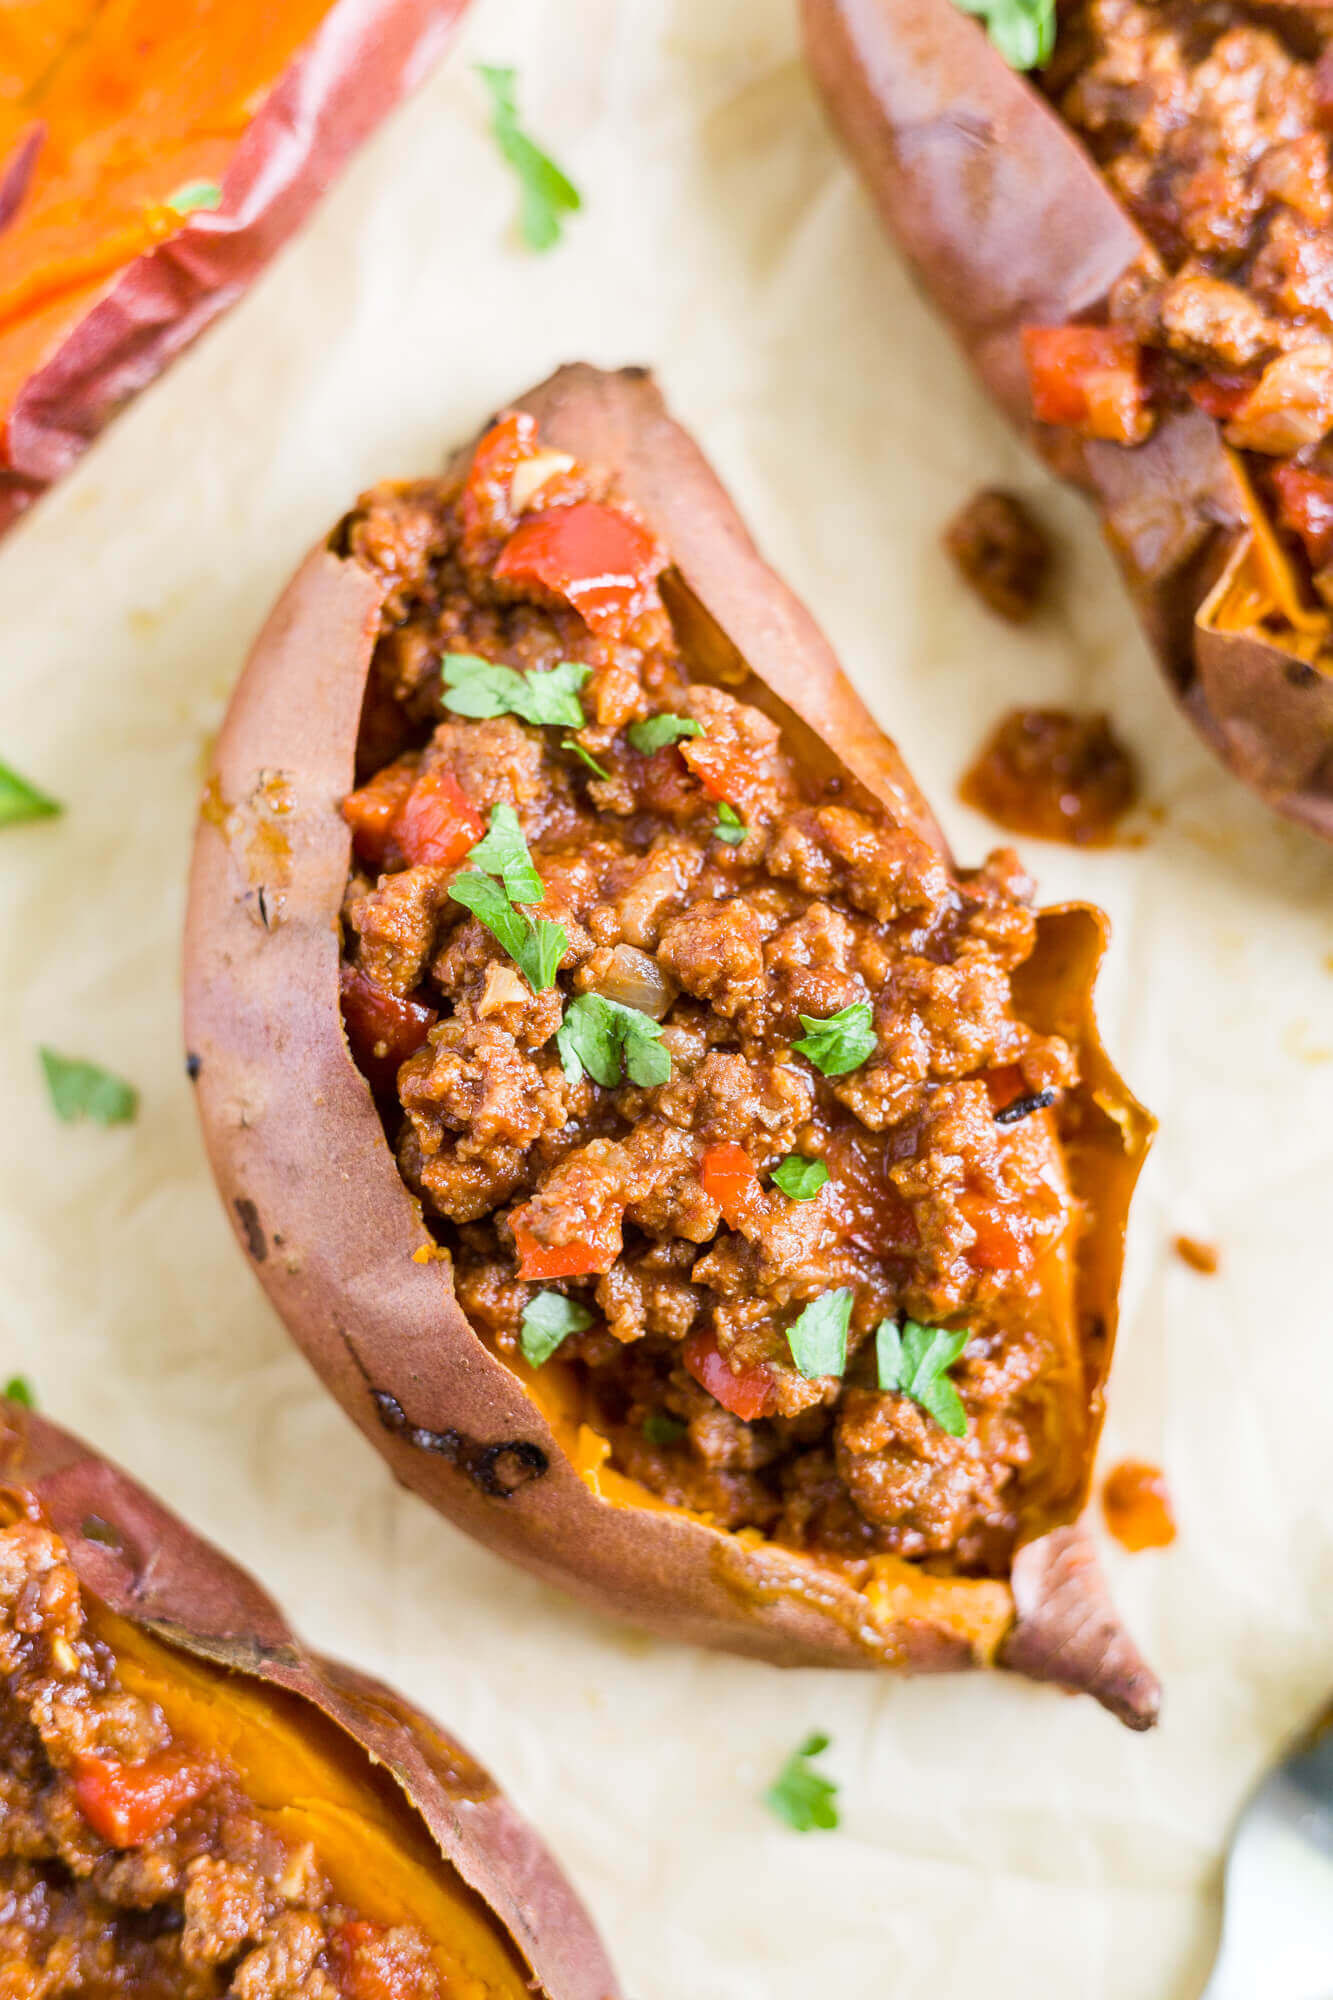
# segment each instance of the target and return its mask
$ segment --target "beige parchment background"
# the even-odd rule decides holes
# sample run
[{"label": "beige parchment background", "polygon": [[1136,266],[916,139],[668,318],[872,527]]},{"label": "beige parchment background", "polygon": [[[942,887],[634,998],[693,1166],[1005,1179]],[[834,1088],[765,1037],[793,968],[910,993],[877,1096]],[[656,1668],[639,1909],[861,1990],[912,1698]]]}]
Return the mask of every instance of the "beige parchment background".
[{"label": "beige parchment background", "polygon": [[[100,1443],[267,1580],[311,1638],[395,1680],[460,1731],[546,1832],[602,1923],[632,2000],[988,1995],[994,2000],[1194,2000],[1214,1940],[1224,1830],[1256,1769],[1332,1683],[1333,855],[1272,820],[1207,759],[1161,692],[1091,525],[1005,434],[882,242],[801,73],[789,0],[480,0],[449,64],[362,156],[301,241],[0,550],[0,754],[70,803],[64,820],[5,833],[0,861],[0,1373],[25,1370],[51,1413]],[[766,552],[813,607],[970,858],[995,837],[952,793],[984,725],[1012,700],[1109,705],[1144,762],[1152,819],[1143,846],[1094,856],[1030,847],[1047,899],[1085,893],[1110,907],[1117,935],[1101,1002],[1110,1045],[1163,1127],[1139,1205],[1106,1447],[1167,1465],[1182,1527],[1171,1553],[1109,1557],[1117,1592],[1168,1683],[1168,1711],[1155,1738],[1134,1739],[1093,1706],[1002,1679],[897,1684],[707,1658],[627,1634],[502,1565],[402,1494],[286,1344],[214,1204],[181,1065],[176,968],[185,861],[201,761],[250,638],[304,547],[373,477],[426,470],[510,393],[572,357],[651,363],[732,488]],[[1062,541],[1059,600],[1032,633],[1015,638],[960,591],[937,544],[942,520],[984,478],[1024,489]],[[513,241],[514,192],[488,138],[473,60],[518,63],[525,111],[586,193],[586,213],[544,260]],[[142,1088],[139,1123],[115,1133],[56,1124],[35,1067],[38,1040],[112,1065]],[[810,1726],[829,1730],[845,1816],[839,1834],[797,1837],[764,1813],[756,1794]],[[1168,1250],[1180,1229],[1221,1243],[1223,1275],[1196,1278]]]}]

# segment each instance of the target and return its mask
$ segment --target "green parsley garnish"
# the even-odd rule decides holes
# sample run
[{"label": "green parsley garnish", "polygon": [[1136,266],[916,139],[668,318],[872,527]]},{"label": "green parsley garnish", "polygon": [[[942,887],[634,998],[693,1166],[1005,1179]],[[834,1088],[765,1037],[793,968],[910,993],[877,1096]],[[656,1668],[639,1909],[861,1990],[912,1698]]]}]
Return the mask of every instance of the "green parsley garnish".
[{"label": "green parsley garnish", "polygon": [[593,1316],[584,1306],[560,1293],[552,1291],[536,1294],[524,1307],[521,1317],[520,1345],[524,1356],[531,1366],[540,1367],[552,1356],[567,1336],[592,1325]]},{"label": "green parsley garnish", "polygon": [[0,827],[58,815],[64,808],[56,801],[43,793],[7,766],[0,764]]},{"label": "green parsley garnish", "polygon": [[798,1154],[789,1154],[772,1171],[772,1181],[783,1193],[795,1200],[806,1201],[816,1196],[829,1179],[828,1168],[822,1160],[806,1158]]},{"label": "green parsley garnish", "polygon": [[593,993],[585,993],[570,1002],[556,1038],[565,1074],[571,1083],[576,1083],[583,1070],[605,1088],[616,1087],[626,1075],[631,1082],[647,1087],[666,1082],[671,1074],[670,1054],[661,1044],[662,1026],[648,1015]]},{"label": "green parsley garnish", "polygon": [[808,1033],[791,1044],[795,1050],[805,1055],[825,1076],[840,1076],[857,1068],[872,1054],[876,1046],[871,1005],[859,1002],[850,1004],[826,1019],[799,1015],[800,1024]]},{"label": "green parsley garnish", "polygon": [[697,720],[670,713],[663,713],[631,724],[627,733],[631,746],[648,755],[676,741],[703,735],[703,727]]},{"label": "green parsley garnish", "polygon": [[467,862],[486,874],[498,877],[511,903],[531,904],[544,901],[545,893],[543,882],[533,863],[515,809],[507,804],[497,804],[492,808],[488,833],[468,852]]},{"label": "green parsley garnish", "polygon": [[511,713],[534,725],[560,725],[579,729],[586,720],[577,694],[590,671],[588,666],[565,660],[548,669],[535,669],[527,673],[468,654],[446,654],[441,665],[445,685],[444,706],[453,713],[480,720]]},{"label": "green parsley garnish", "polygon": [[686,1433],[688,1427],[683,1421],[665,1414],[653,1412],[644,1419],[642,1428],[644,1437],[652,1444],[666,1445],[676,1441]]},{"label": "green parsley garnish", "polygon": [[595,775],[604,780],[609,780],[612,774],[581,744],[572,737],[565,737],[562,742],[562,747],[577,756]]},{"label": "green parsley garnish", "polygon": [[845,1370],[847,1340],[854,1295],[849,1286],[825,1294],[807,1305],[787,1332],[787,1340],[798,1370],[807,1380],[832,1375],[841,1378]]},{"label": "green parsley garnish", "polygon": [[223,198],[222,188],[215,180],[199,179],[184,184],[167,197],[165,205],[182,216],[197,211],[211,211],[219,208]]},{"label": "green parsley garnish", "polygon": [[514,908],[500,883],[480,872],[469,871],[454,878],[448,895],[469,910],[492,934],[521,971],[535,993],[545,990],[555,984],[556,971],[569,939],[562,924],[546,919],[534,920],[524,912]]},{"label": "green parsley garnish", "polygon": [[903,1393],[919,1404],[951,1437],[960,1438],[967,1434],[967,1420],[962,1402],[946,1371],[958,1360],[969,1337],[968,1330],[952,1331],[928,1328],[908,1319],[901,1330],[895,1322],[886,1318],[877,1329],[876,1348],[880,1389]]},{"label": "green parsley garnish", "polygon": [[963,11],[982,18],[991,41],[1010,66],[1020,72],[1046,64],[1052,55],[1056,37],[1056,0],[956,0]]},{"label": "green parsley garnish", "polygon": [[105,1127],[134,1119],[138,1103],[137,1093],[133,1086],[97,1065],[86,1061],[66,1057],[43,1045],[39,1054],[52,1106],[60,1119],[67,1122],[88,1118]]},{"label": "green parsley garnish", "polygon": [[829,1748],[831,1739],[822,1732],[813,1733],[788,1757],[774,1783],[765,1794],[765,1802],[776,1815],[796,1831],[833,1830],[839,1826],[839,1814],[836,1802],[838,1785],[811,1768],[809,1761]]},{"label": "green parsley garnish", "polygon": [[723,802],[718,805],[717,822],[714,828],[714,837],[728,846],[738,846],[745,840],[748,829],[730,804]]},{"label": "green parsley garnish", "polygon": [[535,251],[548,250],[560,240],[563,214],[579,211],[582,205],[580,194],[567,177],[520,127],[516,95],[516,71],[511,67],[476,66],[491,99],[491,130],[502,155],[518,177],[521,194],[520,226],[524,242]]},{"label": "green parsley garnish", "polygon": [[31,1386],[26,1377],[17,1374],[6,1382],[3,1391],[4,1399],[30,1410],[36,1410],[36,1399]]}]

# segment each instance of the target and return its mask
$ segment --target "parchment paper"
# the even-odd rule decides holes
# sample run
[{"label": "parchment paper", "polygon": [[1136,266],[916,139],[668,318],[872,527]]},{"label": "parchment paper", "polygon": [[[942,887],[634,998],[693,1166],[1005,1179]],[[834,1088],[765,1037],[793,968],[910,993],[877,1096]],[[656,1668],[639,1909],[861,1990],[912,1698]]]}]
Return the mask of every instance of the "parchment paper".
[{"label": "parchment paper", "polygon": [[[0,755],[69,803],[67,817],[2,835],[0,1374],[26,1370],[50,1413],[96,1440],[266,1579],[310,1638],[393,1680],[456,1727],[545,1831],[601,1922],[633,2000],[968,1995],[998,2000],[1190,2000],[1201,1988],[1218,1918],[1219,1861],[1228,1822],[1256,1772],[1333,1681],[1329,1176],[1333,1146],[1333,856],[1271,818],[1209,759],[1170,708],[1090,523],[1005,434],[882,242],[801,73],[787,0],[482,0],[448,64],[359,160],[306,233],[226,322],[138,404],[0,551]],[[1169,1689],[1159,1733],[1135,1739],[1093,1706],[999,1677],[928,1682],[776,1671],[638,1639],[509,1570],[401,1493],[285,1342],[231,1239],[205,1171],[179,1049],[177,960],[186,855],[202,756],[254,629],[304,548],[371,479],[426,470],[508,394],[572,357],[651,362],[735,493],[765,551],[813,607],[970,859],[999,837],[955,802],[952,786],[991,717],[1014,700],[1109,705],[1147,769],[1143,845],[1097,855],[1030,846],[1047,899],[1087,894],[1110,907],[1117,935],[1102,1002],[1111,1047],[1164,1128],[1139,1204],[1104,1463],[1128,1451],[1166,1464],[1182,1527],[1172,1552],[1108,1557],[1117,1591]],[[1022,488],[1063,542],[1059,602],[1031,633],[1015,637],[961,591],[937,543],[943,520],[985,478]],[[487,135],[473,60],[518,63],[524,110],[587,196],[564,246],[543,260],[513,241],[514,191]],[[37,1072],[38,1041],[110,1064],[142,1088],[139,1123],[114,1132],[57,1125]],[[841,1832],[796,1836],[767,1815],[757,1796],[798,1738],[825,1727],[845,1813]],[[1199,1279],[1168,1248],[1178,1230],[1220,1243],[1222,1274]]]}]

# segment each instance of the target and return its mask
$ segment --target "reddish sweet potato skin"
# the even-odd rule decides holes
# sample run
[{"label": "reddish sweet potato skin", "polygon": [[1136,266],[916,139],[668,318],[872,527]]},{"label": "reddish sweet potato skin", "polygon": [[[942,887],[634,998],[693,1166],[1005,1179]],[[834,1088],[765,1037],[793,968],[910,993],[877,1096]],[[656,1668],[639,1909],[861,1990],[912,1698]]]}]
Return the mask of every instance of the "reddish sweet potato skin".
[{"label": "reddish sweet potato skin", "polygon": [[81,1585],[121,1617],[177,1648],[308,1701],[391,1776],[448,1864],[483,1902],[524,1959],[546,2000],[617,2000],[619,1988],[586,1912],[541,1842],[462,1745],[391,1690],[360,1672],[309,1653],[260,1585],[120,1469],[47,1420],[0,1399],[0,1484],[31,1490],[66,1545]]},{"label": "reddish sweet potato skin", "polygon": [[[210,791],[231,809],[206,811],[196,846],[186,944],[186,1024],[206,1142],[223,1199],[257,1272],[295,1339],[401,1480],[494,1548],[595,1604],[666,1635],[793,1665],[892,1665],[922,1672],[977,1664],[963,1615],[902,1616],[891,1628],[875,1624],[861,1595],[830,1573],[776,1548],[753,1549],[680,1513],[612,1505],[589,1489],[518,1378],[471,1331],[384,1137],[371,1097],[347,1050],[338,1015],[338,918],[350,849],[338,803],[352,786],[356,734],[384,585],[326,545],[308,557],[257,644],[220,738]],[[837,768],[848,788],[943,845],[930,814],[895,751],[859,701],[808,614],[762,563],[717,481],[642,369],[610,374],[575,365],[519,400],[554,446],[609,469],[673,556],[663,587],[693,660],[775,716],[816,769]],[[1104,934],[1094,912],[1071,909],[1043,920],[1061,1029],[1088,1041],[1090,1092],[1123,1107],[1124,1123],[1091,1110],[1101,1227],[1088,1233],[1090,1282],[1109,1331],[1113,1325],[1125,1207],[1151,1128],[1096,1046],[1086,1002]],[[256,881],[245,804],[275,769],[287,782],[289,859]],[[1095,1676],[1092,1691],[1136,1727],[1156,1715],[1156,1685],[1141,1664],[1139,1680]],[[498,1453],[516,1490],[504,1497],[493,1489]]]},{"label": "reddish sweet potato skin", "polygon": [[1261,637],[1215,630],[1206,613],[1207,596],[1247,535],[1247,511],[1216,422],[1201,411],[1167,416],[1146,445],[1130,449],[1039,426],[1031,418],[1020,340],[1021,327],[1096,315],[1114,281],[1146,246],[1082,146],[1030,84],[1006,65],[977,22],[948,0],[801,0],[807,57],[832,119],[890,232],[999,405],[1060,475],[1084,490],[1097,508],[1161,667],[1185,713],[1232,770],[1276,810],[1333,840],[1333,680]]},{"label": "reddish sweet potato skin", "polygon": [[[67,331],[25,383],[0,432],[0,534],[7,530],[49,486],[73,465],[106,424],[244,291],[301,223],[362,141],[425,76],[453,33],[468,0],[338,0],[268,94],[241,139],[222,183],[223,199],[218,210],[194,212],[176,234],[123,268],[77,324]],[[5,202],[21,194],[24,161],[21,152],[0,184],[0,231],[6,221]]]}]

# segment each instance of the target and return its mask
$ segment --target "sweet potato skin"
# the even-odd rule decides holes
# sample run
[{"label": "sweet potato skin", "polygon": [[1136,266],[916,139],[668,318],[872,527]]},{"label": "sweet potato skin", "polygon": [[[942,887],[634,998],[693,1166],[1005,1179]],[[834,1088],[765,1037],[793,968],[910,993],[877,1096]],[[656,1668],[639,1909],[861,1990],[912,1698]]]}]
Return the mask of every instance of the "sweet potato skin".
[{"label": "sweet potato skin", "polygon": [[[396,104],[420,82],[452,34],[468,0],[335,0],[267,92],[220,175],[223,198],[219,209],[194,211],[165,241],[141,251],[90,289],[72,288],[70,313],[38,307],[36,317],[50,327],[34,366],[0,412],[0,534],[76,461],[113,416],[239,297],[303,220],[357,147]],[[40,123],[24,136],[11,160],[0,166],[0,232],[21,213],[23,194],[43,139]],[[24,328],[0,329],[0,348],[6,336]]]},{"label": "sweet potato skin", "polygon": [[1147,444],[1131,449],[1040,426],[1031,417],[1020,338],[1024,324],[1052,324],[1096,314],[1115,280],[1147,247],[1078,140],[1026,80],[1008,68],[979,25],[948,0],[801,0],[806,54],[831,116],[886,225],[997,403],[1058,474],[1082,489],[1097,509],[1159,663],[1183,711],[1232,771],[1277,810],[1325,838],[1333,839],[1333,681],[1261,634],[1218,631],[1212,621],[1209,593],[1249,536],[1247,505],[1217,423],[1200,411],[1166,416]]},{"label": "sweet potato skin", "polygon": [[117,1615],[175,1648],[308,1701],[363,1753],[388,1772],[449,1866],[484,1904],[525,1961],[546,2000],[618,2000],[619,1988],[587,1914],[544,1846],[464,1747],[392,1691],[363,1673],[309,1653],[260,1585],[113,1464],[52,1423],[0,1399],[0,1484],[29,1489],[66,1545],[81,1585]]},{"label": "sweet potato skin", "polygon": [[[922,1672],[989,1663],[1012,1616],[978,1638],[976,1606],[996,1584],[938,1586],[929,1604],[878,1622],[864,1597],[832,1574],[774,1547],[755,1550],[681,1512],[613,1503],[579,1472],[522,1382],[471,1330],[385,1139],[369,1090],[349,1056],[338,1015],[338,919],[350,841],[337,806],[351,786],[360,705],[382,596],[380,581],[323,546],[307,559],[260,638],[220,738],[212,790],[231,810],[206,812],[196,845],[186,945],[186,1026],[207,1145],[223,1199],[262,1281],[297,1342],[400,1479],[492,1547],[598,1606],[672,1637],[794,1665],[892,1665]],[[519,400],[554,446],[614,472],[673,557],[663,588],[694,665],[770,711],[817,769],[839,770],[848,789],[944,846],[928,810],[894,750],[855,695],[809,615],[762,563],[717,481],[642,369],[610,374],[574,365]],[[1098,1186],[1107,1188],[1094,1309],[1112,1327],[1125,1207],[1151,1126],[1094,1046],[1088,1052],[1101,1085],[1125,1122],[1094,1111]],[[1084,910],[1056,913],[1054,994],[1034,991],[1034,1006],[1087,1031],[1086,991],[1103,943],[1100,919]],[[256,883],[244,804],[276,769],[287,784],[289,861],[263,869],[285,883]],[[1118,1680],[1098,1695],[1137,1727],[1152,1721],[1156,1701],[1149,1675],[1126,1697]]]}]

